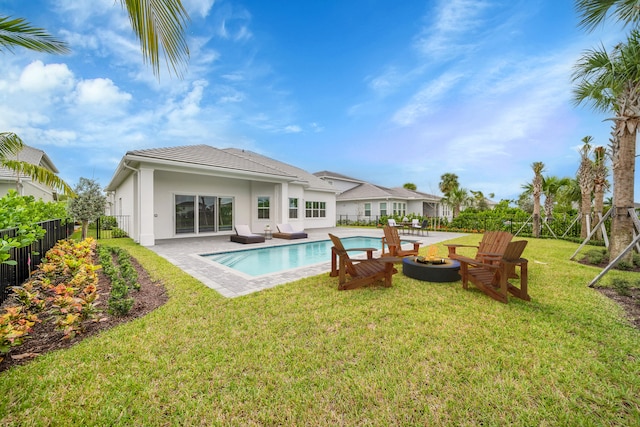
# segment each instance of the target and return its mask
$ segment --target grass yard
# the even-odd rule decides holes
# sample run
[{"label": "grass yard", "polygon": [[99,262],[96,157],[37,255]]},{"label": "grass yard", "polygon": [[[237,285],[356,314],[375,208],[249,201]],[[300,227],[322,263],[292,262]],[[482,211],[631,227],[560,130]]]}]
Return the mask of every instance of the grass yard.
[{"label": "grass yard", "polygon": [[[145,317],[85,340],[71,349],[51,353],[0,374],[0,425],[84,425],[117,426],[217,425],[366,425],[536,426],[540,425],[623,426],[640,425],[640,331],[630,326],[620,307],[587,285],[600,270],[567,260],[578,246],[564,241],[530,239],[524,256],[529,259],[530,303],[512,298],[506,306],[473,289],[464,292],[460,283],[425,283],[395,274],[393,287],[337,292],[337,279],[324,274],[235,299],[225,299],[152,252],[124,238],[99,242],[124,247],[156,278],[163,281],[170,295],[168,303]],[[603,281],[617,275],[635,281],[636,273],[612,271]],[[478,243],[478,235],[454,240],[458,243]]]}]

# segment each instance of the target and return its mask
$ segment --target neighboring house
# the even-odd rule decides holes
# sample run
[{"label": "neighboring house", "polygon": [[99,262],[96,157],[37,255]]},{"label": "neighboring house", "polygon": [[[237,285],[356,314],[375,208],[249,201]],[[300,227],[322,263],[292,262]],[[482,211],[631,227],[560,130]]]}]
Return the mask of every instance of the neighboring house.
[{"label": "neighboring house", "polygon": [[237,149],[220,149],[205,145],[194,145],[130,151],[123,157],[106,189],[109,197],[111,215],[128,215],[130,236],[144,246],[155,245],[155,240],[198,236],[232,234],[234,224],[248,224],[254,233],[262,233],[267,225],[274,230],[277,223],[291,223],[294,229],[309,229],[335,226],[335,203],[336,191],[326,182],[303,170],[253,152]]},{"label": "neighboring house", "polygon": [[375,185],[370,183],[330,171],[321,171],[313,174],[333,186],[339,193],[336,198],[336,214],[338,218],[372,221],[384,216],[397,216],[402,217],[411,214],[432,218],[451,218],[451,209],[440,202],[441,197],[400,187],[389,188]]},{"label": "neighboring house", "polygon": [[[4,195],[11,189],[16,190],[20,195],[29,196],[33,196],[36,200],[40,199],[46,202],[55,201],[59,198],[56,190],[46,185],[33,180],[28,176],[21,174],[17,174],[13,171],[4,167],[0,166],[0,194]],[[18,160],[42,167],[56,174],[59,172],[51,160],[44,151],[25,145],[17,155],[9,155],[6,159],[13,160]]]}]

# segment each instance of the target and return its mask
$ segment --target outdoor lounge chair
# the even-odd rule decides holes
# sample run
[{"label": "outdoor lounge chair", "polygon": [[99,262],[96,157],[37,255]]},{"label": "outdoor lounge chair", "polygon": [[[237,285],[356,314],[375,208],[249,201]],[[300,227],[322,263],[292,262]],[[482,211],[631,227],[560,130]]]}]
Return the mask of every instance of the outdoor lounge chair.
[{"label": "outdoor lounge chair", "polygon": [[236,232],[236,235],[231,235],[230,240],[234,242],[246,244],[251,243],[258,243],[265,242],[265,237],[261,235],[252,233],[250,227],[247,225],[235,225],[234,228]]},{"label": "outdoor lounge chair", "polygon": [[445,244],[448,248],[448,257],[451,259],[458,259],[462,256],[456,253],[456,248],[467,247],[477,248],[475,259],[482,262],[489,262],[501,259],[509,243],[512,239],[513,235],[505,231],[488,231],[484,233],[481,241],[478,246],[457,244]]},{"label": "outdoor lounge chair", "polygon": [[[338,263],[339,290],[349,290],[369,285],[382,280],[385,287],[392,287],[392,276],[398,272],[393,264],[401,261],[401,258],[396,258],[390,257],[373,259],[369,258],[365,259],[354,259],[350,258],[347,252],[339,237],[329,234],[333,244],[332,252],[336,254],[339,258]],[[363,248],[363,250],[368,250],[368,248]]]},{"label": "outdoor lounge chair", "polygon": [[277,238],[288,239],[294,239],[307,238],[308,234],[302,231],[295,231],[291,225],[292,224],[277,224],[278,232],[273,233],[273,237]]},{"label": "outdoor lounge chair", "polygon": [[[483,262],[473,259],[460,256],[456,259],[460,262],[460,272],[463,288],[468,290],[468,282],[472,283],[490,297],[504,303],[508,303],[508,293],[527,301],[531,300],[528,294],[528,282],[527,259],[521,257],[527,244],[526,240],[509,242],[503,254],[498,261]],[[519,288],[508,280],[514,277],[519,279]],[[520,268],[519,276],[515,274],[516,266]]]},{"label": "outdoor lounge chair", "polygon": [[397,228],[388,225],[384,227],[384,236],[382,239],[382,255],[386,254],[386,247],[390,255],[396,257],[401,257],[413,255],[418,255],[419,247],[421,243],[414,241],[406,241],[413,244],[413,248],[404,250],[402,248],[402,241],[400,238]]}]

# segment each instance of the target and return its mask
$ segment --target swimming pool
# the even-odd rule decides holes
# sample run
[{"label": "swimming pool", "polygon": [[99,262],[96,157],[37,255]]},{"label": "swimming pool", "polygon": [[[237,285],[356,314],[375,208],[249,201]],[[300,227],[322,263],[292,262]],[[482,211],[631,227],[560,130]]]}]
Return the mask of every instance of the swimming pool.
[{"label": "swimming pool", "polygon": [[[258,276],[330,261],[332,242],[328,240],[322,240],[256,249],[201,255],[202,257],[251,276]],[[381,238],[367,237],[346,237],[341,240],[346,249],[351,248],[371,247],[377,250],[381,249]]]}]

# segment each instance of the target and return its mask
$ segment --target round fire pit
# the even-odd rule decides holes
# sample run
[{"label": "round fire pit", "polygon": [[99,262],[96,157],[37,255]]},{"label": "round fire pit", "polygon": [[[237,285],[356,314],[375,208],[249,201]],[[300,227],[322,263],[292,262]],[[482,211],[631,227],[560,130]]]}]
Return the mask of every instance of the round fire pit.
[{"label": "round fire pit", "polygon": [[454,282],[460,280],[461,278],[459,274],[460,264],[457,260],[443,259],[446,261],[442,264],[424,263],[420,263],[416,261],[416,257],[405,257],[402,262],[403,264],[403,274],[407,276],[421,281],[438,282]]}]

